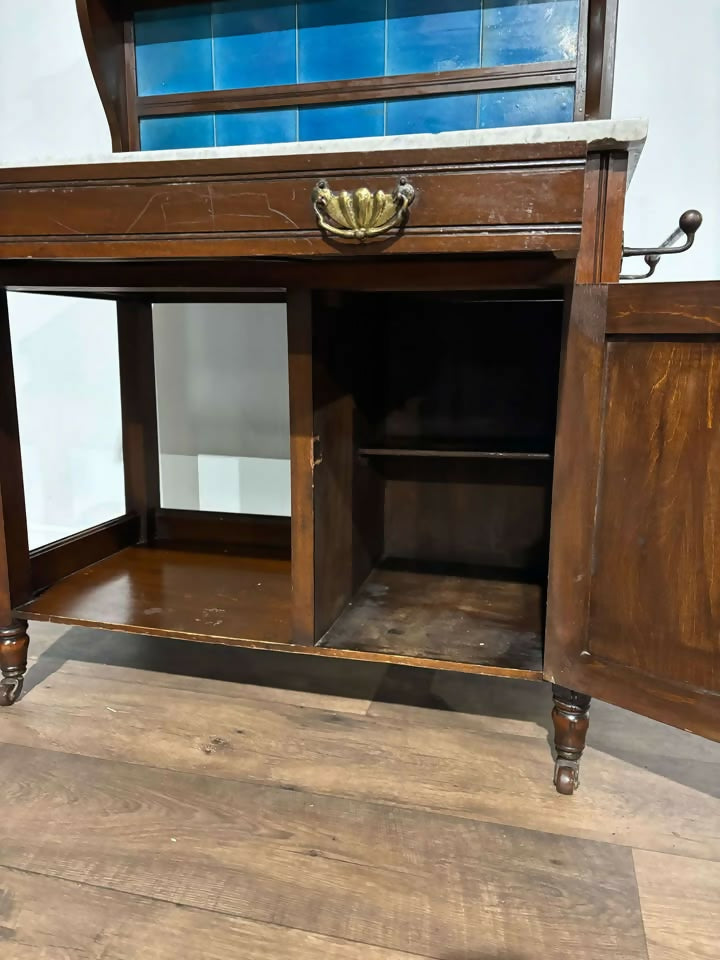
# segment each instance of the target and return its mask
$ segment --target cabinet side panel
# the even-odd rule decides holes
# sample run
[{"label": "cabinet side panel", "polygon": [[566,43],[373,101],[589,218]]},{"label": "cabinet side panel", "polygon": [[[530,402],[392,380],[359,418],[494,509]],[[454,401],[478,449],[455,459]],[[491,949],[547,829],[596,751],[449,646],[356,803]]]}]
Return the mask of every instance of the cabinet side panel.
[{"label": "cabinet side panel", "polygon": [[310,294],[304,291],[293,291],[288,294],[287,311],[289,363],[289,376],[291,476],[292,610],[293,642],[305,645],[313,645],[315,628],[314,613],[314,514],[313,491],[314,454],[312,359],[312,316]]},{"label": "cabinet side panel", "polygon": [[0,289],[0,626],[7,625],[11,607],[24,602],[30,597],[30,564],[26,513],[12,355],[6,292]]},{"label": "cabinet side panel", "polygon": [[350,599],[353,588],[353,488],[354,400],[352,392],[352,342],[340,322],[343,318],[325,304],[325,297],[318,296],[313,299],[313,375],[314,445],[313,456],[314,490],[315,641],[319,639],[333,623]]},{"label": "cabinet side panel", "polygon": [[593,657],[620,664],[657,678],[689,684],[700,689],[720,691],[720,344],[716,342],[621,342],[609,343],[604,449],[600,477],[588,648]]}]

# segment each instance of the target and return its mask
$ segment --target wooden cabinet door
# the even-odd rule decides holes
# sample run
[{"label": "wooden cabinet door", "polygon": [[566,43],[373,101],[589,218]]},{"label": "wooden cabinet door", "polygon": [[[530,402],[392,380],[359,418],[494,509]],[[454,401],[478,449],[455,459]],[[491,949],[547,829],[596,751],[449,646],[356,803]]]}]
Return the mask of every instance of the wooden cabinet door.
[{"label": "wooden cabinet door", "polygon": [[560,390],[546,643],[545,674],[549,680],[720,741],[720,283],[577,286],[568,313]]}]

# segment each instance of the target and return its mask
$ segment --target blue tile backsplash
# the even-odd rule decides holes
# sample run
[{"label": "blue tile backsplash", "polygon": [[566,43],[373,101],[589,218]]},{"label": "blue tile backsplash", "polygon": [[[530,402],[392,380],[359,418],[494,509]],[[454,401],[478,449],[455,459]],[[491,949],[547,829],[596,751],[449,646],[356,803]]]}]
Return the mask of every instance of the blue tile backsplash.
[{"label": "blue tile backsplash", "polygon": [[442,0],[387,0],[387,74],[391,75],[452,70],[479,66],[481,42],[481,9],[477,0],[459,0],[449,3]]},{"label": "blue tile backsplash", "polygon": [[385,105],[383,101],[315,106],[301,108],[299,112],[299,141],[315,140],[383,136],[385,131]]},{"label": "blue tile backsplash", "polygon": [[210,147],[215,145],[215,117],[211,114],[195,114],[182,116],[164,116],[140,119],[141,150],[155,150]]},{"label": "blue tile backsplash", "polygon": [[479,117],[479,128],[516,126],[523,126],[538,123],[569,122],[573,119],[574,101],[574,86],[570,84],[539,87],[487,91],[480,94]]},{"label": "blue tile backsplash", "polygon": [[475,129],[477,125],[478,107],[478,93],[455,95],[443,95],[396,100],[388,103],[387,110],[387,135],[419,133],[436,133],[457,130]]},{"label": "blue tile backsplash", "polygon": [[300,0],[298,7],[298,83],[318,82],[385,75],[385,0]]},{"label": "blue tile backsplash", "polygon": [[183,7],[138,12],[135,17],[135,34],[138,95],[143,96],[213,90],[213,63],[211,13],[207,3]]},{"label": "blue tile backsplash", "polygon": [[[439,73],[473,67],[573,59],[576,55],[580,0],[218,0],[136,13],[135,26],[138,90],[139,96],[288,85],[418,73]],[[154,149],[281,142],[458,130],[573,119],[573,84],[356,103],[341,103],[199,115],[146,117],[141,120],[141,149]]]},{"label": "blue tile backsplash", "polygon": [[216,114],[216,146],[223,146],[289,142],[297,140],[297,109],[273,109],[260,111],[248,111]]},{"label": "blue tile backsplash", "polygon": [[216,89],[227,89],[292,84],[297,81],[297,44],[295,3],[279,3],[274,0],[226,0],[213,4],[212,21],[214,65],[214,85]]},{"label": "blue tile backsplash", "polygon": [[483,7],[484,17],[481,61],[483,66],[575,59],[577,52],[577,42],[579,11],[579,0],[485,0]]}]

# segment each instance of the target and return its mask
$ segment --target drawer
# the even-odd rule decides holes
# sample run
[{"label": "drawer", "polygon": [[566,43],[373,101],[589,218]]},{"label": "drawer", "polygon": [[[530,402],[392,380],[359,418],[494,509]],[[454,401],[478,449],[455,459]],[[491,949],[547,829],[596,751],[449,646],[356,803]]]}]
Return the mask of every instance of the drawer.
[{"label": "drawer", "polygon": [[[586,158],[583,142],[532,146],[459,147],[360,154],[314,154],[273,157],[117,161],[97,164],[5,170],[0,183],[0,256],[123,258],[297,256],[345,257],[363,255],[534,251],[570,255],[578,251]],[[374,230],[372,212],[392,197],[402,182],[410,205],[396,219],[386,217],[386,230],[373,238],[347,236],[349,224],[325,217],[326,229],[319,224],[318,183],[333,197],[345,192],[343,210],[353,203]]]}]

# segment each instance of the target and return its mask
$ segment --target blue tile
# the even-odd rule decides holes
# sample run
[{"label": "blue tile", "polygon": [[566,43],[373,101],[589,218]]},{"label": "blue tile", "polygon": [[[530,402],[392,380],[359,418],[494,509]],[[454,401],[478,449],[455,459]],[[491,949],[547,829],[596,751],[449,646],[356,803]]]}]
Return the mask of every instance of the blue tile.
[{"label": "blue tile", "polygon": [[458,130],[475,129],[477,124],[477,114],[478,94],[446,95],[398,100],[388,102],[386,131],[387,135],[417,133],[434,133]]},{"label": "blue tile", "polygon": [[572,59],[576,58],[579,10],[579,0],[493,0],[485,0],[484,9],[481,66],[488,66]]},{"label": "blue tile", "polygon": [[299,82],[317,82],[385,75],[385,0],[299,0]]},{"label": "blue tile", "polygon": [[299,139],[303,141],[312,140],[383,136],[384,132],[385,106],[383,100],[367,103],[304,107],[300,109],[299,126]]},{"label": "blue tile", "polygon": [[210,11],[208,5],[193,5],[185,7],[138,12],[135,17],[135,33],[138,92],[140,96],[210,90],[213,86],[212,44]]},{"label": "blue tile", "polygon": [[500,91],[491,91],[480,94],[480,128],[495,127],[520,126],[539,123],[564,122],[573,120],[574,102],[574,85],[555,85],[550,86]]},{"label": "blue tile", "polygon": [[388,75],[425,72],[445,71],[479,66],[480,57],[481,27],[480,0],[388,0]]},{"label": "blue tile", "polygon": [[216,114],[216,144],[221,146],[291,142],[297,140],[297,109],[278,109]]},{"label": "blue tile", "polygon": [[290,84],[296,83],[296,3],[279,3],[274,0],[224,0],[213,4],[212,20],[214,52],[215,89],[227,89]]},{"label": "blue tile", "polygon": [[212,114],[194,114],[182,116],[165,116],[140,119],[141,150],[181,149],[185,148],[214,146],[214,118]]}]

